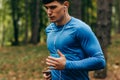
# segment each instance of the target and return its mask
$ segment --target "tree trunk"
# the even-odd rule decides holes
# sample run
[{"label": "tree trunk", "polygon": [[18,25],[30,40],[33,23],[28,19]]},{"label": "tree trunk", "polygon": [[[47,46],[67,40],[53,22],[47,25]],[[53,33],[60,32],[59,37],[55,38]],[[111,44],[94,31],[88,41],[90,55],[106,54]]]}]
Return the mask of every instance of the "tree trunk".
[{"label": "tree trunk", "polygon": [[16,0],[11,0],[11,4],[12,12],[12,16],[14,29],[14,38],[13,45],[18,45],[19,41],[18,40],[18,33],[19,29],[18,28],[18,24],[19,16],[17,10],[18,12],[18,1]]},{"label": "tree trunk", "polygon": [[[0,11],[1,11],[0,16],[0,46],[1,48],[4,44],[4,26],[3,22],[4,16],[4,10],[1,6]],[[2,7],[3,5],[3,1],[0,1],[1,5]]]},{"label": "tree trunk", "polygon": [[3,47],[4,46],[5,34],[5,27],[3,22],[4,16],[4,9],[0,15],[0,47]]},{"label": "tree trunk", "polygon": [[120,4],[119,6],[120,2],[120,0],[116,0],[115,2],[114,0],[114,6],[115,8],[113,21],[114,22],[113,26],[115,30],[115,33],[120,33],[120,16],[119,18],[120,10],[119,12],[120,8]]},{"label": "tree trunk", "polygon": [[[111,23],[112,9],[112,0],[106,1],[108,0],[97,0],[98,10],[97,15],[98,13],[97,22],[97,27],[95,28],[95,32],[99,40],[105,56],[106,61],[107,63],[107,58],[106,49],[110,43],[111,41],[110,42],[111,38],[110,36],[111,34]],[[96,78],[105,78],[107,75],[107,65],[106,68],[101,70],[95,71],[94,76]]]},{"label": "tree trunk", "polygon": [[[95,25],[96,27],[96,23],[95,20],[96,22],[96,17],[92,15],[94,14],[96,10],[95,11],[95,6],[93,6],[93,0],[82,0],[81,3],[81,13],[82,13],[81,17],[83,21],[87,23],[87,24],[91,26],[92,29]],[[94,4],[96,2],[95,0]],[[83,8],[83,6],[84,6],[84,7]]]},{"label": "tree trunk", "polygon": [[28,9],[29,11],[28,6],[28,0],[25,0],[25,21],[26,19],[25,23],[26,21],[25,26],[25,34],[24,43],[27,44],[28,42]]},{"label": "tree trunk", "polygon": [[[31,43],[36,44],[38,43],[38,38],[40,37],[38,36],[40,33],[39,33],[39,0],[35,0],[35,3],[34,6],[35,6],[35,9],[33,9],[33,12],[35,12],[33,13],[34,16],[33,16],[32,21],[33,21],[33,25],[32,25],[32,37],[31,37]],[[34,14],[34,13],[36,13]]]},{"label": "tree trunk", "polygon": [[79,0],[72,0],[71,3],[71,15],[79,19],[81,19],[81,0],[77,1]]}]

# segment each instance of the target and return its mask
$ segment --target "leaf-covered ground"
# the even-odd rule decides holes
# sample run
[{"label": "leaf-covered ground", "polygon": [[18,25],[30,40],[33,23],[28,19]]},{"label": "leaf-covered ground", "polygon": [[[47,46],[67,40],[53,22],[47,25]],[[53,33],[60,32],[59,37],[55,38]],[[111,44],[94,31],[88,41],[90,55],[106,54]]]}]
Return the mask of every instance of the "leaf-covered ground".
[{"label": "leaf-covered ground", "polygon": [[[26,46],[18,46],[10,47],[12,46],[6,47],[4,47],[0,48],[0,80],[43,80],[42,76],[42,72],[46,67],[45,63],[45,59],[48,55],[48,51],[47,50],[46,45],[39,45],[37,46],[30,45]],[[112,37],[112,44],[108,47],[107,54],[108,58],[107,62],[108,70],[108,76],[104,79],[97,79],[93,78],[93,72],[90,73],[90,76],[91,80],[120,80],[120,49],[120,35],[116,35]]]},{"label": "leaf-covered ground", "polygon": [[0,48],[0,80],[41,80],[42,78],[42,71],[46,66],[44,60],[48,54],[48,52],[45,45],[43,46],[44,45],[40,46],[35,46],[31,45],[33,46],[28,45],[30,46],[26,46],[10,47],[6,47]]}]

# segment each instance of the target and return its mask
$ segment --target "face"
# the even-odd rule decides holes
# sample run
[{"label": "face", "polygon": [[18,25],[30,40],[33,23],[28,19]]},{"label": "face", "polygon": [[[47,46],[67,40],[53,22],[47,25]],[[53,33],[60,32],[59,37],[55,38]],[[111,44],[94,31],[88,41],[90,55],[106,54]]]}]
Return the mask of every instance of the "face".
[{"label": "face", "polygon": [[52,2],[47,4],[45,4],[45,6],[48,17],[49,18],[51,22],[58,22],[62,20],[64,18],[65,12],[64,4],[60,4],[59,2],[55,1]]}]

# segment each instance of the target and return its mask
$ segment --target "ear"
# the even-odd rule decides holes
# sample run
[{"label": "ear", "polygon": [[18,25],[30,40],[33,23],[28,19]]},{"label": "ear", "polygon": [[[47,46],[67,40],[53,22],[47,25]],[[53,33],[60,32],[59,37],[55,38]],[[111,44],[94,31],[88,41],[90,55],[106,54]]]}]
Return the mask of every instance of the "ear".
[{"label": "ear", "polygon": [[64,7],[67,8],[69,7],[69,2],[67,1],[64,2]]}]

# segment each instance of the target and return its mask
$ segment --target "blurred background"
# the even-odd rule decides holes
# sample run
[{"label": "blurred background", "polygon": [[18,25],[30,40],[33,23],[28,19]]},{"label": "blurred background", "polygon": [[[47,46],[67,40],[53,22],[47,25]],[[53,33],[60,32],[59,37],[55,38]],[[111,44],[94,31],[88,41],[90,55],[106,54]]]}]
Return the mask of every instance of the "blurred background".
[{"label": "blurred background", "polygon": [[[46,46],[46,37],[45,30],[46,26],[50,23],[44,10],[44,8],[40,0],[0,0],[0,80],[43,80],[42,73],[42,71],[46,69],[45,59],[49,54],[49,53]],[[107,63],[107,65],[105,69],[97,71],[93,71],[89,73],[91,80],[120,80],[120,50],[120,0],[70,0],[70,4],[69,13],[73,16],[82,20],[88,24],[92,29],[98,38],[103,50]]]}]

